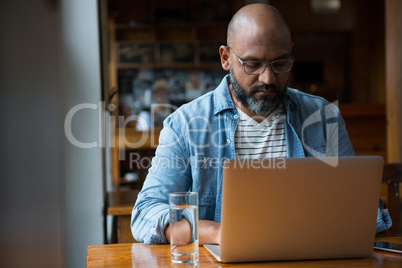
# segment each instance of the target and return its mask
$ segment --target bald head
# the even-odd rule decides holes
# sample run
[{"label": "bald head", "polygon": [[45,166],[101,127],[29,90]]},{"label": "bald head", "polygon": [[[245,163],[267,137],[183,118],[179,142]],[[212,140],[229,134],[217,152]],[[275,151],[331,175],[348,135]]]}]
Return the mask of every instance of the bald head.
[{"label": "bald head", "polygon": [[[230,22],[228,27],[227,34],[227,45],[232,47],[235,40],[236,36],[245,31],[253,31],[257,34],[262,35],[259,37],[265,37],[274,36],[279,34],[283,35],[287,35],[290,41],[291,37],[290,30],[287,23],[279,11],[274,7],[270,5],[266,4],[251,4],[241,8],[233,17]],[[258,31],[254,30],[258,29]]]}]

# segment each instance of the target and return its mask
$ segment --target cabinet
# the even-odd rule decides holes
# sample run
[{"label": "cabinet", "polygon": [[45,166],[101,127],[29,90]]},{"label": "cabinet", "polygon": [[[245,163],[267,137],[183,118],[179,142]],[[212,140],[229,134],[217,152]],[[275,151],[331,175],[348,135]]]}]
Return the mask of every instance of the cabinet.
[{"label": "cabinet", "polygon": [[245,1],[217,0],[174,0],[166,1],[152,0],[146,1],[108,0],[108,24],[110,53],[109,72],[112,83],[110,88],[118,88],[115,101],[118,105],[116,127],[113,131],[115,146],[112,151],[113,181],[115,189],[126,188],[137,189],[141,188],[156,147],[163,120],[179,106],[215,88],[226,73],[220,66],[219,46],[226,44],[226,36],[227,24],[235,12],[243,5]]},{"label": "cabinet", "polygon": [[114,37],[117,69],[141,68],[160,69],[183,68],[187,69],[196,68],[220,68],[218,50],[219,46],[226,43],[226,35],[227,25],[234,12],[243,5],[243,1],[237,1],[223,0],[219,1],[205,0],[192,0],[184,1],[180,0],[162,1],[155,0],[143,1],[110,0],[109,7],[109,17],[113,22],[113,33]]}]

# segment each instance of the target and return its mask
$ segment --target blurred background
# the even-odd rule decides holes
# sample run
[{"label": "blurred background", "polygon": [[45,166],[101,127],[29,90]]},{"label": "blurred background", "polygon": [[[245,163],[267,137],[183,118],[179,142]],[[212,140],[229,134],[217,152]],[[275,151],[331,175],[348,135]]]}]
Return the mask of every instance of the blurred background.
[{"label": "blurred background", "polygon": [[[385,6],[383,1],[303,0],[253,1],[235,0],[150,1],[108,0],[105,14],[107,31],[107,48],[109,99],[119,108],[112,114],[126,119],[124,126],[113,127],[113,133],[117,138],[117,148],[112,148],[112,189],[140,189],[147,173],[147,168],[130,167],[130,159],[139,155],[139,159],[153,156],[162,122],[176,108],[215,88],[226,73],[220,66],[219,46],[226,44],[227,24],[235,12],[244,5],[257,2],[270,3],[280,10],[289,23],[294,44],[293,53],[296,60],[290,76],[289,86],[307,93],[323,97],[332,102],[337,101],[345,118],[350,135],[358,155],[381,155],[386,158],[385,81]],[[150,106],[159,104],[171,104],[152,111]],[[146,140],[142,146],[137,143],[142,137]],[[151,111],[153,119],[147,116]]]}]

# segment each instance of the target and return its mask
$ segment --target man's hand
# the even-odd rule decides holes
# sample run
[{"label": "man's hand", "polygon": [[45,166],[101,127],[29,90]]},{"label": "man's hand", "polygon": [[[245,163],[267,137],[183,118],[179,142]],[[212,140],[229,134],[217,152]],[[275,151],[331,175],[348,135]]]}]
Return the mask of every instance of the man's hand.
[{"label": "man's hand", "polygon": [[[189,243],[190,243],[191,237],[191,226],[189,222],[186,218],[183,218],[183,219],[179,221],[174,223],[174,233],[175,239],[174,244],[178,246],[185,245]],[[170,224],[166,227],[165,234],[169,243],[170,241],[172,229]]]},{"label": "man's hand", "polygon": [[[210,244],[220,244],[220,222],[216,222],[204,220],[200,220],[198,228],[199,228],[199,245]],[[178,235],[175,244],[185,244],[189,243],[190,239],[190,224],[186,219],[182,219],[181,221],[174,223],[179,225],[175,226],[179,228],[176,229],[177,233],[175,234]],[[165,230],[165,235],[169,243],[170,241],[171,227],[169,223]]]},{"label": "man's hand", "polygon": [[199,223],[199,243],[200,245],[209,244],[220,244],[220,230],[221,225],[220,222],[209,221],[205,220],[200,220]]}]

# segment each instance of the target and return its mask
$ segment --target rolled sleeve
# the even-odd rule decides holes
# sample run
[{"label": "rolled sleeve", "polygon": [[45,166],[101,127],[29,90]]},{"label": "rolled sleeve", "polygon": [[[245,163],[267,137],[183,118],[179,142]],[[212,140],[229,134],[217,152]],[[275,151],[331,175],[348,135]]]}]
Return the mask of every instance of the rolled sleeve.
[{"label": "rolled sleeve", "polygon": [[392,227],[392,221],[388,211],[388,209],[384,209],[383,203],[381,199],[380,200],[377,214],[376,233],[384,231]]},{"label": "rolled sleeve", "polygon": [[166,227],[169,221],[169,208],[168,204],[160,203],[151,198],[143,197],[139,196],[139,202],[137,202],[132,212],[132,222],[131,226],[133,235],[135,239],[139,242],[143,242],[147,244],[160,244],[167,243],[167,240],[164,234],[165,227]]},{"label": "rolled sleeve", "polygon": [[169,221],[169,213],[168,194],[172,192],[189,191],[191,186],[191,173],[189,167],[190,162],[186,152],[181,130],[179,122],[175,122],[174,116],[170,116],[165,120],[163,129],[160,134],[159,145],[152,161],[152,165],[132,211],[131,226],[132,233],[135,239],[139,242],[143,242],[147,244],[157,244],[168,243],[164,233],[166,227]]}]

